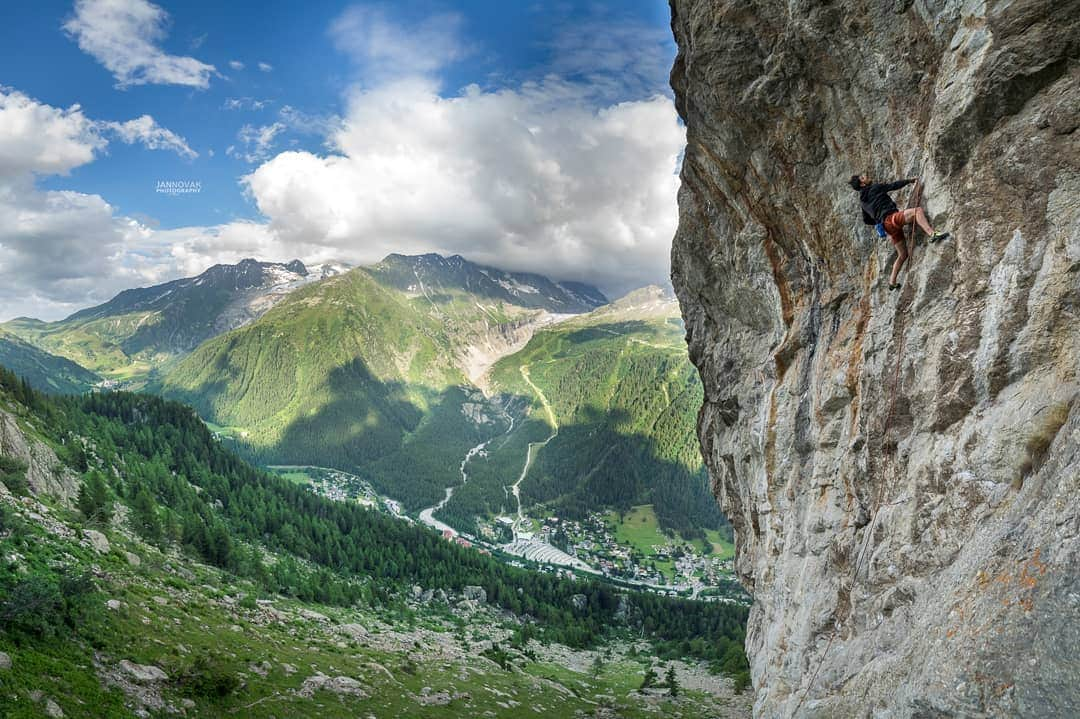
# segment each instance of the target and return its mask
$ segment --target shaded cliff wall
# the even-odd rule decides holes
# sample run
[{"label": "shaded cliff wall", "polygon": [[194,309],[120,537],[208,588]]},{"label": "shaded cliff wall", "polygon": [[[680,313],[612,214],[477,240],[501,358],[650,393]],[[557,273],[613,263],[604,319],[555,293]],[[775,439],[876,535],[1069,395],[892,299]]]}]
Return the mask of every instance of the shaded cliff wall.
[{"label": "shaded cliff wall", "polygon": [[[1080,2],[672,0],[672,27],[680,49],[671,74],[678,109],[687,124],[678,231],[672,248],[672,279],[683,310],[689,351],[707,389],[698,432],[718,499],[737,531],[737,572],[755,598],[747,640],[759,716],[1079,716],[1080,710],[1080,137]],[[892,248],[861,223],[856,196],[845,181],[859,171],[883,180],[921,176],[930,222],[953,231],[955,239],[933,246],[918,238],[900,292],[886,290]],[[908,190],[895,193],[903,208]]]}]

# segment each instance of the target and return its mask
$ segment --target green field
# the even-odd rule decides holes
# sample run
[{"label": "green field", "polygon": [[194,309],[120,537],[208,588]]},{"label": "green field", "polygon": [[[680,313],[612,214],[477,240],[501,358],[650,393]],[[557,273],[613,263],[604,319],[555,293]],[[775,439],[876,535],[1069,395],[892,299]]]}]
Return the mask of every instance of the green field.
[{"label": "green field", "polygon": [[221,438],[236,442],[241,440],[246,436],[247,431],[241,427],[216,424],[216,423],[204,420],[204,423],[210,431],[220,436]]},{"label": "green field", "polygon": [[675,562],[669,559],[662,560],[655,557],[652,545],[665,545],[672,541],[660,528],[653,505],[636,505],[620,518],[618,512],[610,512],[605,516],[619,543],[630,545],[644,556],[648,562],[653,562],[656,566],[669,580],[673,580],[675,575]]},{"label": "green field", "polygon": [[303,485],[312,484],[313,478],[306,472],[298,470],[273,470],[275,474],[289,481]]},{"label": "green field", "polygon": [[[656,559],[652,546],[669,544],[673,541],[684,541],[677,534],[670,538],[661,529],[652,504],[634,506],[620,518],[619,514],[613,511],[606,514],[605,519],[619,543],[630,545],[644,556],[648,562],[655,562],[658,569],[671,579],[674,575],[674,561]],[[705,530],[705,534],[712,546],[712,555],[724,560],[734,558],[734,545],[723,537],[719,530]],[[704,552],[704,541],[696,538],[689,542],[697,552]]]},{"label": "green field", "polygon": [[[723,560],[733,559],[735,555],[735,548],[734,544],[723,537],[719,531],[713,530],[706,530],[706,535],[712,546],[712,554],[717,557]],[[704,543],[696,539],[693,543],[699,551],[703,551],[704,547]]]},{"label": "green field", "polygon": [[647,556],[653,553],[652,546],[667,544],[672,540],[660,530],[658,521],[652,504],[634,506],[620,518],[617,512],[609,512],[606,517],[611,524],[619,542],[631,545]]}]

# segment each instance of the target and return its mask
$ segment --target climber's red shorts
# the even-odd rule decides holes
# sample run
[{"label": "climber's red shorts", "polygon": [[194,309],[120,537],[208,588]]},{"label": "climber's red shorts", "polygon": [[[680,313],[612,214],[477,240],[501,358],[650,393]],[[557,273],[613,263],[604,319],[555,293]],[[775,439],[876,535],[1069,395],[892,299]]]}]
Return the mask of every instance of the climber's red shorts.
[{"label": "climber's red shorts", "polygon": [[885,230],[893,242],[906,242],[906,238],[904,232],[904,211],[896,211],[886,217],[883,224]]}]

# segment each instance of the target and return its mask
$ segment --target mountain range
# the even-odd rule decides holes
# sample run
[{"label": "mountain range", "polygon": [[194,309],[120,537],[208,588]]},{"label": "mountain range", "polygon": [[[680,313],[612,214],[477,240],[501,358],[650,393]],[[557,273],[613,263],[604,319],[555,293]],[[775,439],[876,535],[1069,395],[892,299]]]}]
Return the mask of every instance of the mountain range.
[{"label": "mountain range", "polygon": [[[331,467],[358,474],[413,514],[437,504],[453,486],[454,500],[441,504],[434,516],[465,532],[523,509],[582,517],[589,511],[653,503],[661,524],[690,538],[726,524],[710,497],[692,429],[702,389],[685,354],[678,305],[658,288],[645,288],[612,303],[595,287],[475,264],[460,256],[392,254],[372,266],[349,268],[334,263],[310,268],[297,260],[285,264],[245,260],[235,265],[216,265],[199,276],[122,292],[110,301],[50,324],[21,317],[3,326],[27,346],[56,355],[52,364],[71,361],[106,378],[189,404],[234,451],[257,463]],[[507,488],[520,476],[520,492],[512,497]],[[534,448],[549,435],[557,425],[558,436]]]},{"label": "mountain range", "polygon": [[480,297],[529,309],[541,309],[557,313],[579,313],[588,311],[607,302],[607,298],[595,287],[580,282],[554,282],[546,277],[533,273],[508,272],[492,267],[475,264],[458,255],[446,257],[433,253],[416,256],[409,256],[394,253],[388,256],[370,269],[371,274],[388,286],[413,293],[437,293],[449,288],[456,288]]},{"label": "mountain range", "polygon": [[49,352],[66,358],[111,379],[126,381],[140,381],[156,368],[192,350],[205,340],[248,323],[260,316],[295,289],[345,271],[348,267],[334,262],[308,268],[298,260],[287,263],[261,262],[247,258],[235,265],[215,265],[196,277],[180,279],[150,287],[125,290],[106,303],[79,311],[58,322],[44,322],[30,318],[18,318],[1,325],[4,329]]}]

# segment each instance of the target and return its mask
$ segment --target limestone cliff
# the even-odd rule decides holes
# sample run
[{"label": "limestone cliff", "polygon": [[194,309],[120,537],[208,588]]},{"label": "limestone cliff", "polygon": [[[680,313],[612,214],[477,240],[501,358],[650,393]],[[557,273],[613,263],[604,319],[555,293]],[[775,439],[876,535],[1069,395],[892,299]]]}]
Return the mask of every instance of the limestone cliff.
[{"label": "limestone cliff", "polygon": [[[737,531],[738,575],[755,597],[747,639],[759,716],[882,717],[1080,716],[1080,132],[1080,2],[939,0],[672,0],[672,26],[679,48],[671,79],[687,130],[678,231],[672,251],[672,279],[683,310],[690,353],[707,389],[698,432],[717,496]],[[885,289],[893,249],[862,224],[856,196],[845,181],[859,171],[883,180],[922,176],[930,221],[953,231],[955,239],[933,246],[918,238],[900,292]]]}]

